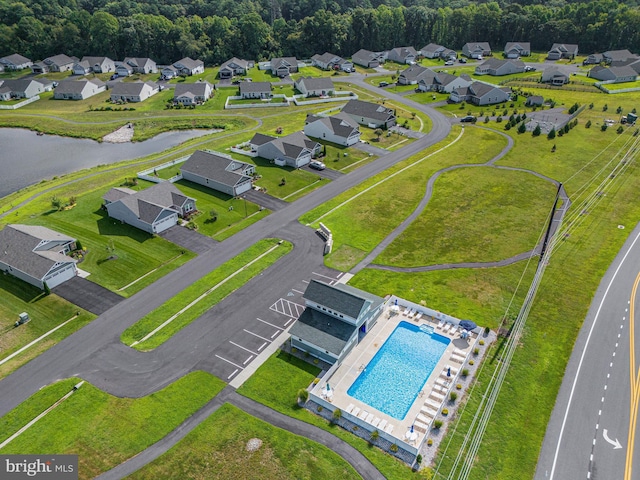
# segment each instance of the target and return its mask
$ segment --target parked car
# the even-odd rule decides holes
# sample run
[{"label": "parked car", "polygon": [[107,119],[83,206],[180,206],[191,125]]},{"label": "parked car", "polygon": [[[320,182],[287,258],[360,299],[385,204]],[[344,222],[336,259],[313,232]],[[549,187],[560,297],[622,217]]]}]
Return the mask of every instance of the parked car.
[{"label": "parked car", "polygon": [[446,61],[444,65],[447,66],[455,65],[453,64],[456,63],[452,60],[447,60],[449,61]]},{"label": "parked car", "polygon": [[526,72],[535,71],[536,69],[535,67],[531,66],[527,66],[529,65],[525,66],[524,71]]},{"label": "parked car", "polygon": [[311,161],[309,165],[311,169],[312,168],[318,170],[323,170],[327,167],[326,166],[323,162],[315,160],[313,161]]},{"label": "parked car", "polygon": [[461,57],[458,61],[461,63],[467,63],[467,59],[463,57]]},{"label": "parked car", "polygon": [[379,87],[385,87],[389,85],[389,83],[385,81],[382,81],[379,83]]},{"label": "parked car", "polygon": [[475,117],[471,115],[467,115],[467,116],[461,118],[460,121],[465,123],[472,122],[476,121],[476,117]]}]

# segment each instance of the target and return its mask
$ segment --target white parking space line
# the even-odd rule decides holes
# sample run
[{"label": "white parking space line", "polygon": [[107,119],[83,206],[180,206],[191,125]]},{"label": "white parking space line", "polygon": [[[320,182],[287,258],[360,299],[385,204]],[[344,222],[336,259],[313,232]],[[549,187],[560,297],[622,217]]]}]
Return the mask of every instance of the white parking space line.
[{"label": "white parking space line", "polygon": [[312,272],[312,274],[329,279],[331,281],[335,281],[336,279],[332,277],[315,272]]},{"label": "white parking space line", "polygon": [[281,332],[277,331],[273,333],[271,337],[271,339],[272,339]]},{"label": "white parking space line", "polygon": [[309,284],[309,281],[307,280],[302,280],[303,283]]},{"label": "white parking space line", "polygon": [[228,360],[216,354],[215,355],[216,357],[238,368],[243,369],[245,369],[241,366],[236,364],[235,363]]},{"label": "white parking space line", "polygon": [[283,315],[298,318],[302,312],[305,308],[305,306],[285,299],[280,297],[269,309]]},{"label": "white parking space line", "polygon": [[302,295],[303,294],[305,293],[303,292],[295,289],[291,289],[292,291]]},{"label": "white parking space line", "polygon": [[235,369],[233,373],[230,374],[227,378],[229,379],[236,374],[239,370],[240,369]]},{"label": "white parking space line", "polygon": [[293,318],[291,318],[283,325],[286,327],[287,327],[289,323],[293,321]]},{"label": "white parking space line", "polygon": [[254,355],[250,355],[243,363],[243,365],[245,365],[254,358]]},{"label": "white parking space line", "polygon": [[260,352],[267,344],[268,346],[268,342],[264,342],[258,349],[258,352]]},{"label": "white parking space line", "polygon": [[246,351],[255,355],[257,355],[257,353],[250,350],[232,341],[229,341],[229,343],[233,344],[233,345],[238,347]]},{"label": "white parking space line", "polygon": [[278,327],[278,326],[263,320],[257,317],[256,316],[257,320],[258,320],[264,323],[280,330],[284,330],[284,328]]},{"label": "white parking space line", "polygon": [[342,277],[344,273],[345,272],[340,272],[337,277],[338,279]]},{"label": "white parking space line", "polygon": [[263,337],[247,330],[245,329],[243,329],[245,332],[250,334],[256,337],[266,341],[270,343],[271,343],[271,340]]}]

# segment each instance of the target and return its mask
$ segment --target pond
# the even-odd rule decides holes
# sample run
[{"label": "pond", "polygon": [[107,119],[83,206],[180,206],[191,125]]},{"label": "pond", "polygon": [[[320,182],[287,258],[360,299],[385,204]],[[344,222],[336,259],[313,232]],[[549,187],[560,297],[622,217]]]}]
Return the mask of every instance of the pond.
[{"label": "pond", "polygon": [[38,135],[33,131],[22,129],[10,129],[0,128],[0,198],[42,180],[103,164],[110,164],[129,159],[133,159],[166,150],[190,139],[209,134],[213,130],[189,130],[166,132],[144,142],[128,143],[100,143],[92,140],[46,135]]}]

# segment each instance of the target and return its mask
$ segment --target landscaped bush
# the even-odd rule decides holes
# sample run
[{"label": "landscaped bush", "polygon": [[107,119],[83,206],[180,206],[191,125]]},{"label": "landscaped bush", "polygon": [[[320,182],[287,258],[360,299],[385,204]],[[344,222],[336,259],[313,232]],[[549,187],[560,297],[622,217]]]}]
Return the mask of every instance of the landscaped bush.
[{"label": "landscaped bush", "polygon": [[442,420],[435,420],[433,423],[433,428],[435,429],[439,429],[441,428],[443,424]]},{"label": "landscaped bush", "polygon": [[450,395],[450,400],[451,402],[455,402],[457,400],[458,394],[455,392],[451,392]]},{"label": "landscaped bush", "polygon": [[469,360],[468,364],[472,366],[473,364],[474,366],[475,361],[474,363],[474,360]]},{"label": "landscaped bush", "polygon": [[427,445],[430,446],[432,446],[433,445],[433,441],[430,437],[427,441]]},{"label": "landscaped bush", "polygon": [[371,433],[370,438],[372,443],[375,443],[379,438],[379,431],[377,430],[375,430]]},{"label": "landscaped bush", "polygon": [[479,345],[483,346],[485,344],[484,339],[483,341],[482,339],[478,341]]},{"label": "landscaped bush", "polygon": [[474,347],[473,354],[477,356],[479,353],[479,348],[476,347],[475,349]]},{"label": "landscaped bush", "polygon": [[603,132],[607,130],[608,126],[605,122],[601,127],[601,131],[603,131]]},{"label": "landscaped bush", "polygon": [[332,418],[335,423],[336,423],[341,419],[342,413],[340,409],[337,409],[333,411]]},{"label": "landscaped bush", "polygon": [[461,390],[462,389],[462,385],[461,384],[457,384],[456,387],[457,390]]},{"label": "landscaped bush", "polygon": [[297,396],[298,400],[302,403],[306,403],[308,401],[309,393],[306,389],[300,389],[298,392]]},{"label": "landscaped bush", "polygon": [[443,416],[447,416],[449,412],[447,408],[443,408],[441,412]]},{"label": "landscaped bush", "polygon": [[588,120],[585,125],[585,128],[590,128],[592,123],[591,124],[591,120]]},{"label": "landscaped bush", "polygon": [[390,448],[390,451],[394,453],[398,452],[398,446],[396,444],[392,444]]},{"label": "landscaped bush", "polygon": [[463,377],[467,377],[469,374],[469,370],[465,368],[461,372],[461,376]]}]

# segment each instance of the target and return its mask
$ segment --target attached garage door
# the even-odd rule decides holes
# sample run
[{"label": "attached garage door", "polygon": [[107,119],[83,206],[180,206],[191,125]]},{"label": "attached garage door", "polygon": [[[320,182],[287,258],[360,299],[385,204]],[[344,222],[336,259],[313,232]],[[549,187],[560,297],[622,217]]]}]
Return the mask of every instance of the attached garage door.
[{"label": "attached garage door", "polygon": [[155,233],[159,233],[164,231],[173,226],[177,223],[177,214],[174,214],[162,220],[154,225]]},{"label": "attached garage door", "polygon": [[235,189],[236,195],[239,195],[251,189],[252,183],[249,181],[245,183],[240,185],[238,185]]},{"label": "attached garage door", "polygon": [[46,281],[48,287],[53,288],[66,281],[72,278],[76,275],[76,269],[74,264],[70,264],[65,268],[55,272],[49,276],[45,277],[44,281]]}]

